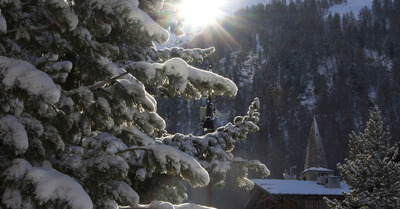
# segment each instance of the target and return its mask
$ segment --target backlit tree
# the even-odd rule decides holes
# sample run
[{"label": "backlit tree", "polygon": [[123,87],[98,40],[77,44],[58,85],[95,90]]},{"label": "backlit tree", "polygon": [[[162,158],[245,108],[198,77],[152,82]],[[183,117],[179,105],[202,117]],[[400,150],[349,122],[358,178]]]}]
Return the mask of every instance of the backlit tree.
[{"label": "backlit tree", "polygon": [[390,146],[390,134],[389,130],[384,130],[379,108],[375,106],[370,114],[370,118],[366,125],[364,132],[357,135],[354,132],[350,134],[349,141],[349,159],[345,159],[345,164],[338,164],[337,167],[343,179],[350,187],[350,194],[343,193],[345,198],[343,203],[326,199],[328,204],[332,208],[400,208],[400,203],[399,199],[400,193],[400,162],[396,160],[398,153],[398,144]]},{"label": "backlit tree", "polygon": [[[195,136],[178,134],[170,135],[165,130],[165,122],[157,113],[156,97],[170,97],[179,95],[186,99],[199,99],[206,95],[215,96],[219,95],[234,96],[237,91],[236,85],[230,80],[213,73],[193,67],[187,63],[198,62],[213,52],[215,48],[201,49],[172,48],[158,51],[152,42],[164,43],[169,39],[169,31],[182,36],[181,22],[175,18],[174,4],[180,1],[144,0],[0,0],[0,186],[1,208],[117,208],[122,205],[132,207],[175,208],[171,203],[181,203],[187,198],[184,181],[193,186],[206,186],[210,181],[210,173],[217,184],[223,184],[225,174],[233,164],[238,164],[244,172],[238,178],[241,185],[251,187],[251,183],[247,178],[247,167],[263,175],[268,175],[268,169],[258,161],[249,161],[234,157],[231,153],[237,140],[245,139],[247,132],[257,131],[259,101],[255,99],[245,117],[236,117],[234,121],[204,136]],[[176,208],[201,208],[190,203]]]}]

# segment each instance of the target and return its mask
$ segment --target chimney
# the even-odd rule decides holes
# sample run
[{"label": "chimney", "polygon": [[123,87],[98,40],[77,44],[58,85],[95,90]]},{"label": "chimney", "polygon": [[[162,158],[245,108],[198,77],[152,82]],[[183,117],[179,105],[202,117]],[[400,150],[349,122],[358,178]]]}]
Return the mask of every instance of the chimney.
[{"label": "chimney", "polygon": [[325,179],[324,186],[327,188],[340,188],[340,180],[339,176],[326,176]]}]

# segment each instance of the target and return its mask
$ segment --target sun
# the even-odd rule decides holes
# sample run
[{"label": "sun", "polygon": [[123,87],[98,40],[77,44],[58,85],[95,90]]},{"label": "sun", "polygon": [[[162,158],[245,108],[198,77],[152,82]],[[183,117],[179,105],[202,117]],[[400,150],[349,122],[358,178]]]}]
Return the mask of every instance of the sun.
[{"label": "sun", "polygon": [[224,4],[226,0],[182,0],[181,4],[177,7],[179,16],[182,18],[185,25],[193,27],[200,27],[215,23],[217,19],[223,15],[221,8]]}]

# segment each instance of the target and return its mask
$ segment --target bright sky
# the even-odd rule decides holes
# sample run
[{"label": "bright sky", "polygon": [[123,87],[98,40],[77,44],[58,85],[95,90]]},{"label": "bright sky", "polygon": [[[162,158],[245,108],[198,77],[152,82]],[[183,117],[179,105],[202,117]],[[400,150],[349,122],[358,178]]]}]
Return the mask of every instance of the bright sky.
[{"label": "bright sky", "polygon": [[[243,8],[261,3],[267,3],[271,0],[181,0],[186,3],[179,9],[184,9],[184,11],[186,7],[186,12],[180,14],[183,15],[187,15],[186,19],[188,19],[184,24],[183,30],[185,31],[186,35],[181,37],[177,37],[173,33],[167,43],[160,45],[154,43],[158,49],[162,49],[167,47],[176,46],[180,46],[184,43],[189,42],[193,37],[201,32],[206,25],[214,23],[215,19],[222,17],[225,15],[230,15],[237,11],[238,9]],[[211,13],[213,13],[209,11],[217,11],[212,15],[208,17],[204,17]],[[194,22],[188,23],[190,18]],[[215,1],[221,1],[217,4],[215,4]],[[210,8],[213,7],[213,9]]]},{"label": "bright sky", "polygon": [[215,23],[217,19],[229,14],[233,13],[240,8],[260,3],[265,3],[270,0],[183,0],[181,5],[178,9],[181,11],[180,14],[185,20],[185,26],[192,28],[196,28],[203,27],[207,25]]},{"label": "bright sky", "polygon": [[179,13],[184,19],[184,24],[193,27],[199,27],[208,25],[213,23],[219,18],[223,16],[221,8],[226,4],[226,0],[183,0],[181,5],[178,8]]}]

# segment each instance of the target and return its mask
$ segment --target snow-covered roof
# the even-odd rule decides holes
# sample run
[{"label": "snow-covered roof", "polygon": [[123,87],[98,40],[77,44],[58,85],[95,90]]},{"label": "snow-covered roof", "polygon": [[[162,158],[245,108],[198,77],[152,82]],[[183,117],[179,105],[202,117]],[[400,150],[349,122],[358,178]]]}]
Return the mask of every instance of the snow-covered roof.
[{"label": "snow-covered roof", "polygon": [[349,186],[343,182],[340,182],[340,188],[327,188],[323,185],[317,184],[317,181],[307,181],[293,180],[271,179],[251,179],[254,183],[272,195],[283,195],[281,194],[290,195],[321,195],[325,196],[332,195],[342,195],[342,191],[347,192],[345,193],[350,193]]},{"label": "snow-covered roof", "polygon": [[326,168],[320,167],[311,167],[307,169],[302,172],[303,173],[307,172],[308,171],[313,171],[328,172],[333,172],[335,171]]}]

